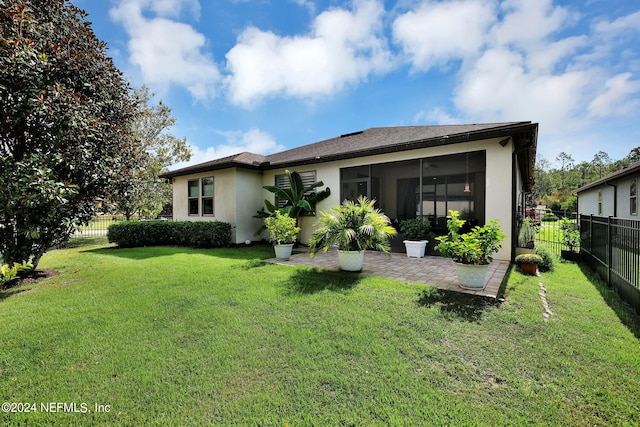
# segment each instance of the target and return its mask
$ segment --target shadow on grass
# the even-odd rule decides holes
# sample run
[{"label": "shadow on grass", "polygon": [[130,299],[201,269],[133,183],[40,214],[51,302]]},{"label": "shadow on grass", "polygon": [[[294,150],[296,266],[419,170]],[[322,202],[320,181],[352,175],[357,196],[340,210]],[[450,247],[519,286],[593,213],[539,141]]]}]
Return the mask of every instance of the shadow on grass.
[{"label": "shadow on grass", "polygon": [[587,280],[596,288],[609,307],[614,311],[621,322],[633,333],[636,338],[640,339],[640,315],[635,311],[633,307],[624,301],[613,287],[610,287],[602,280],[598,276],[585,262],[580,262],[575,264],[577,264]]},{"label": "shadow on grass", "polygon": [[61,249],[68,248],[76,248],[85,246],[106,245],[110,245],[105,236],[96,236],[94,237],[73,237],[61,247]]},{"label": "shadow on grass", "polygon": [[433,288],[429,288],[422,291],[418,300],[418,304],[427,307],[439,307],[441,313],[448,318],[455,318],[459,320],[470,322],[478,322],[482,319],[484,312],[493,307],[500,305],[501,301],[496,299]]},{"label": "shadow on grass", "polygon": [[138,260],[168,256],[179,254],[200,254],[220,258],[251,261],[255,259],[267,259],[273,257],[273,251],[272,246],[257,244],[256,245],[221,248],[200,249],[178,246],[156,246],[132,248],[120,248],[116,246],[112,247],[88,249],[81,252],[112,256],[129,259]]},{"label": "shadow on grass", "polygon": [[357,273],[339,272],[329,271],[317,268],[305,268],[296,270],[285,284],[289,294],[312,294],[326,290],[336,292],[345,292],[350,290],[361,280],[361,276]]},{"label": "shadow on grass", "polygon": [[10,297],[29,290],[24,288],[18,289],[12,289],[10,288],[6,289],[0,288],[0,301],[2,301]]}]

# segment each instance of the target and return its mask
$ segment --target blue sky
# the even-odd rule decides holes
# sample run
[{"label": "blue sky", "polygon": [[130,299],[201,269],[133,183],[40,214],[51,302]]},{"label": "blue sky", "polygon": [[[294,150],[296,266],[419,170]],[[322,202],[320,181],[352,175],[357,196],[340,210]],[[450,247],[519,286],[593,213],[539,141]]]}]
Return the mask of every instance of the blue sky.
[{"label": "blue sky", "polygon": [[134,86],[148,85],[171,109],[177,121],[172,134],[186,138],[194,153],[191,164],[246,151],[268,154],[371,127],[531,120],[540,124],[538,154],[551,162],[563,150],[577,161],[589,161],[602,149],[615,160],[625,156],[640,143],[640,0],[456,0],[452,1],[298,0],[71,0],[87,12],[97,36],[108,44],[109,54]]}]

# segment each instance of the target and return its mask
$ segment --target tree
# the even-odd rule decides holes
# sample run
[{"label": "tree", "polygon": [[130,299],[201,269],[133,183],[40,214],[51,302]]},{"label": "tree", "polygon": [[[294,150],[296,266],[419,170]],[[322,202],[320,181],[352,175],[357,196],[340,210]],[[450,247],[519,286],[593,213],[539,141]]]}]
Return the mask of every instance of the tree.
[{"label": "tree", "polygon": [[113,180],[140,156],[131,131],[136,104],[122,75],[105,53],[106,45],[97,39],[85,17],[85,13],[65,0],[5,0],[0,3],[0,252],[6,263],[31,261],[35,267],[46,250],[67,240],[77,225],[88,222],[97,210],[96,200],[109,194]]},{"label": "tree", "polygon": [[561,164],[559,171],[560,171],[561,186],[560,189],[565,189],[565,184],[567,177],[567,172],[571,170],[573,166],[574,159],[568,153],[562,152],[556,157],[556,161],[560,162]]},{"label": "tree", "polygon": [[601,178],[609,172],[609,168],[611,165],[612,161],[609,155],[606,152],[600,151],[595,154],[593,160],[592,165],[596,168],[597,172],[597,179]]},{"label": "tree", "polygon": [[112,196],[117,210],[125,215],[128,221],[134,213],[154,218],[159,214],[164,206],[172,201],[172,186],[157,176],[171,165],[180,161],[188,161],[191,157],[191,151],[187,144],[186,139],[178,139],[169,132],[175,122],[169,107],[161,101],[156,104],[151,103],[153,95],[145,85],[142,88],[133,92],[133,96],[138,100],[138,110],[132,127],[140,155],[137,162],[122,172],[117,183],[117,187]]}]

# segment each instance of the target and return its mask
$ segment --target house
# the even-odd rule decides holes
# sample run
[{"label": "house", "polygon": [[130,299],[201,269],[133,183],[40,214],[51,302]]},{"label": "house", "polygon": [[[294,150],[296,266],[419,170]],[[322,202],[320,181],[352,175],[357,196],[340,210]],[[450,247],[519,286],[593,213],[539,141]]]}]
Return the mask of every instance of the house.
[{"label": "house", "polygon": [[611,174],[582,187],[577,190],[578,198],[578,213],[582,215],[611,216],[626,219],[638,219],[638,183],[640,180],[640,162],[636,162]]},{"label": "house", "polygon": [[[496,259],[511,259],[515,242],[516,212],[525,206],[517,206],[525,199],[524,194],[531,189],[537,137],[538,124],[529,122],[453,125],[383,127],[345,134],[337,137],[266,156],[246,152],[171,171],[161,175],[173,182],[173,214],[175,220],[204,221],[215,219],[231,223],[234,228],[233,242],[239,243],[256,239],[255,232],[263,223],[252,216],[264,206],[264,198],[274,202],[273,194],[263,189],[264,185],[283,185],[286,170],[296,171],[309,182],[321,181],[331,189],[331,196],[317,204],[316,211],[326,210],[346,199],[356,200],[359,194],[376,199],[378,208],[395,221],[422,215],[431,219],[433,224],[444,227],[448,210],[455,209],[482,225],[488,219],[498,219],[508,237]],[[314,227],[315,217],[302,217],[300,240],[307,244]]]}]

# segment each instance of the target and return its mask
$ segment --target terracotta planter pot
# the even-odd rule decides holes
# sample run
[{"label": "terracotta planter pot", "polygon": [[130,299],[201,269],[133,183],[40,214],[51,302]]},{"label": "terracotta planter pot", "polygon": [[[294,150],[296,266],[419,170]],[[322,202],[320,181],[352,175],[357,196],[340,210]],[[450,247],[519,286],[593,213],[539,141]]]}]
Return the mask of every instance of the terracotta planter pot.
[{"label": "terracotta planter pot", "polygon": [[524,273],[532,275],[536,275],[537,273],[538,265],[533,263],[524,263],[519,265],[519,267]]}]

